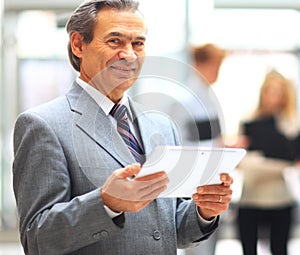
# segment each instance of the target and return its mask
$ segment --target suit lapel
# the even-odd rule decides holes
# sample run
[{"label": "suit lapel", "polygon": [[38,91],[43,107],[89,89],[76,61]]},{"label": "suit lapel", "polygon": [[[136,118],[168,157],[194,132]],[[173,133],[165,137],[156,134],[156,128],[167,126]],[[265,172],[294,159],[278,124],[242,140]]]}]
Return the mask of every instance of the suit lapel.
[{"label": "suit lapel", "polygon": [[76,127],[85,133],[114,158],[118,161],[120,165],[124,166],[135,162],[133,157],[126,145],[113,127],[111,122],[109,118],[92,98],[75,82],[73,88],[67,93],[67,97],[70,105],[71,110],[76,113],[74,116],[74,120]]}]

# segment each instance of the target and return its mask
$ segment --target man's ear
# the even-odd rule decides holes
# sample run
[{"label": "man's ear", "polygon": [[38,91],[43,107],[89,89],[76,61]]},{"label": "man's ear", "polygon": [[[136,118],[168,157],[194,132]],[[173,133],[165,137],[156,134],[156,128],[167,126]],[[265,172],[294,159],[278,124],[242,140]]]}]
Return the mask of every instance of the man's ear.
[{"label": "man's ear", "polygon": [[79,58],[83,57],[82,56],[83,37],[83,36],[78,33],[79,32],[74,32],[73,34],[72,32],[70,43],[71,41],[71,47],[73,54]]}]

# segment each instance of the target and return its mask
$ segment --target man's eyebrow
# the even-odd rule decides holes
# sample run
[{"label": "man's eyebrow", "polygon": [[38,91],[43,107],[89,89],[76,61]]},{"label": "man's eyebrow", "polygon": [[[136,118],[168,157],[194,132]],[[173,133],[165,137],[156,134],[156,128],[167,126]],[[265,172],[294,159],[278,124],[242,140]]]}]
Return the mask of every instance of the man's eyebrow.
[{"label": "man's eyebrow", "polygon": [[146,37],[144,36],[138,36],[134,38],[128,37],[123,34],[119,32],[111,32],[106,36],[104,37],[107,38],[108,38],[112,36],[120,37],[124,37],[130,40],[134,39],[137,40],[135,39],[139,40],[146,41]]}]

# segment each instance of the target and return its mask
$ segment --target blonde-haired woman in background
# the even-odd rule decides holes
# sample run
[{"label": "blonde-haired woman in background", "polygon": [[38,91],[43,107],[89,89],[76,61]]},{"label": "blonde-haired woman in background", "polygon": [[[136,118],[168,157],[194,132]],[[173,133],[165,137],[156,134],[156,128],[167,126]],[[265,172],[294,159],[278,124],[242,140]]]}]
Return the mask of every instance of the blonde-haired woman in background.
[{"label": "blonde-haired woman in background", "polygon": [[241,122],[241,135],[237,145],[248,149],[248,154],[238,167],[244,175],[244,183],[242,195],[238,207],[238,224],[240,237],[243,249],[244,255],[256,255],[259,229],[263,226],[265,230],[268,230],[270,243],[270,249],[273,255],[284,255],[288,254],[288,242],[290,234],[293,211],[295,200],[284,178],[284,172],[287,167],[294,165],[298,159],[299,153],[298,139],[299,128],[296,110],[296,95],[294,87],[288,79],[276,71],[270,71],[266,76],[260,91],[258,106],[250,118],[245,121]]}]

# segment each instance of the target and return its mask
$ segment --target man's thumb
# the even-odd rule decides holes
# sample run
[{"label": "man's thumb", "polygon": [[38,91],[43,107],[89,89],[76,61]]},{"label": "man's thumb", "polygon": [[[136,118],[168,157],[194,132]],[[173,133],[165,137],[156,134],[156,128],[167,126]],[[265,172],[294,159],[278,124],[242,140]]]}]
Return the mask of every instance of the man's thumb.
[{"label": "man's thumb", "polygon": [[129,165],[122,169],[119,170],[121,171],[117,174],[122,178],[128,178],[133,177],[137,175],[141,169],[141,165],[138,163],[134,163],[136,164]]}]

